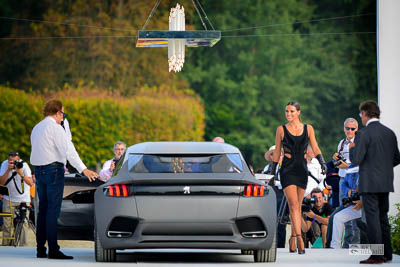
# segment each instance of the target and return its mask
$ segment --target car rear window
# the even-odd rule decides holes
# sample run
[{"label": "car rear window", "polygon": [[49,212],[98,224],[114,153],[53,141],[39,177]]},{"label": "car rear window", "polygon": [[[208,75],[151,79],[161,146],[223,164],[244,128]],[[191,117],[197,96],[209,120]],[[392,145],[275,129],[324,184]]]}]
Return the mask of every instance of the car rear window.
[{"label": "car rear window", "polygon": [[239,173],[243,172],[243,162],[239,154],[235,153],[231,153],[229,154],[196,155],[190,155],[164,154],[160,155],[138,154],[129,154],[128,163],[129,172],[140,173]]}]

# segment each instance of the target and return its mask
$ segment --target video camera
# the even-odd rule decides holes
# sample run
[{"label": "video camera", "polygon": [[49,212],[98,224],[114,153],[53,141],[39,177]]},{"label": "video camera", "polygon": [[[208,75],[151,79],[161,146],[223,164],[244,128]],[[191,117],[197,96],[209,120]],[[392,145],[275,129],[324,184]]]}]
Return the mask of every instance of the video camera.
[{"label": "video camera", "polygon": [[352,205],[354,201],[356,201],[360,200],[360,196],[358,192],[353,191],[353,193],[352,191],[350,197],[346,198],[343,198],[342,201],[342,205],[345,206]]},{"label": "video camera", "polygon": [[303,201],[302,206],[301,208],[302,212],[309,212],[311,209],[313,204],[315,204],[316,199],[313,197],[309,198],[304,198]]}]

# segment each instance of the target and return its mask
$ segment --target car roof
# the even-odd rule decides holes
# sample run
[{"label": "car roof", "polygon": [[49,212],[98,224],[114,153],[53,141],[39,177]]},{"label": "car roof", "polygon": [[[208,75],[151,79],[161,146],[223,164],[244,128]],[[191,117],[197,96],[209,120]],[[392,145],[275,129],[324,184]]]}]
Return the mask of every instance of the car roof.
[{"label": "car roof", "polygon": [[229,144],[216,142],[201,142],[190,141],[186,142],[147,142],[141,143],[128,147],[127,154],[133,153],[148,154],[215,154],[236,153],[240,153],[239,149]]}]

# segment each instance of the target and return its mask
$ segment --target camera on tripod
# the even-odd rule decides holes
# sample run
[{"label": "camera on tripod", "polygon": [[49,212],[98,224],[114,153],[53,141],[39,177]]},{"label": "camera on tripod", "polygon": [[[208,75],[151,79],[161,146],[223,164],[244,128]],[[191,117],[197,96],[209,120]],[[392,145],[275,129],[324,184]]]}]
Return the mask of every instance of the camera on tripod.
[{"label": "camera on tripod", "polygon": [[23,164],[24,162],[23,160],[20,160],[12,162],[14,165],[14,169],[19,169],[23,168]]},{"label": "camera on tripod", "polygon": [[312,198],[304,198],[303,201],[302,206],[301,208],[302,212],[309,212],[311,209],[316,200],[314,197],[310,197]]},{"label": "camera on tripod", "polygon": [[360,200],[360,196],[358,192],[352,191],[350,197],[347,198],[343,198],[342,201],[342,205],[345,206],[352,205],[354,201],[356,201]]},{"label": "camera on tripod", "polygon": [[334,167],[337,167],[342,164],[342,160],[344,162],[346,162],[346,159],[342,154],[338,153],[337,158],[339,159],[331,161],[333,162]]}]

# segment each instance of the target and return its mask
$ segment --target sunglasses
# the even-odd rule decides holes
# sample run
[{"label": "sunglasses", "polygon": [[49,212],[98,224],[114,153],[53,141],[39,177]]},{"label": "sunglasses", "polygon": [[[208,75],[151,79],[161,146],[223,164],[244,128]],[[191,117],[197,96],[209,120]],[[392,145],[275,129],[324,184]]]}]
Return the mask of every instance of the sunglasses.
[{"label": "sunglasses", "polygon": [[345,127],[345,129],[349,131],[349,130],[354,131],[357,129],[355,128],[349,127]]},{"label": "sunglasses", "polygon": [[60,110],[59,112],[60,112],[63,114],[63,118],[64,120],[67,116],[67,114]]},{"label": "sunglasses", "polygon": [[19,153],[17,152],[9,152],[9,156],[12,157],[19,156]]}]

